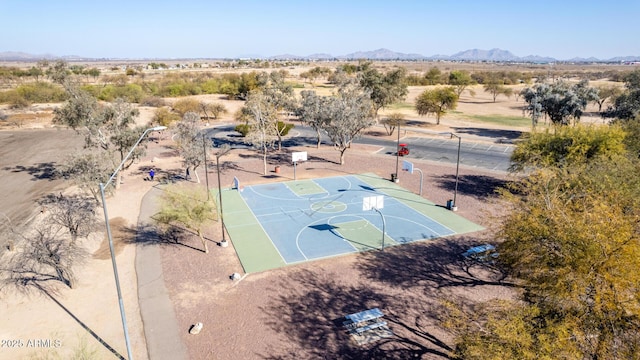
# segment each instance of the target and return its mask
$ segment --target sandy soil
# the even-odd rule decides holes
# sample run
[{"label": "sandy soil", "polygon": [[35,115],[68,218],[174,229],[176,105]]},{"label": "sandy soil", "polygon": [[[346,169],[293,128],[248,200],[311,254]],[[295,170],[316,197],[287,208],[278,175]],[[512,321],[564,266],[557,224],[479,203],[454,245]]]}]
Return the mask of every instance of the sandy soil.
[{"label": "sandy soil", "polygon": [[[499,285],[500,274],[491,269],[461,263],[459,254],[468,245],[492,240],[490,230],[479,233],[393,248],[388,251],[340,257],[247,276],[241,281],[230,281],[229,274],[242,271],[232,247],[213,247],[208,255],[184,246],[163,247],[162,252],[165,278],[176,310],[184,341],[192,359],[379,358],[444,358],[452,339],[438,324],[439,301],[444,298],[463,303],[510,296],[509,290]],[[104,234],[96,234],[83,242],[95,256],[79,270],[80,280],[77,289],[60,289],[59,295],[26,297],[14,293],[4,294],[0,310],[0,338],[20,340],[26,345],[19,348],[0,348],[0,359],[16,359],[58,354],[64,359],[81,347],[95,352],[94,358],[113,358],[114,353],[126,356],[112,270],[105,246]],[[60,190],[59,183],[36,175],[46,167],[38,164],[59,161],[64,152],[73,147],[75,135],[49,128],[45,121],[45,140],[35,140],[35,130],[17,130],[17,135],[7,131],[0,132],[2,144],[3,193],[8,194],[18,188],[25,193],[3,203],[6,211],[28,211],[40,194]],[[148,168],[154,166],[160,173],[180,170],[179,161],[170,150],[169,135],[157,143],[150,141],[147,155],[126,174],[121,189],[107,201],[110,218],[126,230],[136,224],[141,200],[152,184],[143,180]],[[395,158],[377,153],[375,148],[355,146],[346,155],[346,166],[337,166],[338,152],[329,148],[304,148],[315,160],[298,167],[298,177],[318,177],[348,173],[375,172],[386,178],[395,166]],[[458,203],[461,215],[488,227],[492,224],[489,214],[502,208],[490,201],[493,189],[501,183],[506,175],[464,168],[461,172]],[[137,286],[134,267],[135,247],[125,239],[117,240],[119,273],[132,343],[137,359],[148,358],[137,299]],[[364,347],[357,347],[334,321],[345,314],[376,306],[382,308],[396,337]],[[244,183],[288,180],[293,178],[291,165],[273,158],[269,169],[278,164],[282,166],[281,174],[262,175],[262,162],[250,153],[232,153],[224,158],[223,184],[230,184],[232,176],[239,176]],[[424,162],[419,165],[426,172],[424,196],[442,205],[452,196],[453,168]],[[479,96],[478,104],[460,103],[459,112],[480,111],[485,114],[495,114],[511,108],[511,113],[520,113],[514,100],[505,99],[494,104]],[[451,116],[443,119],[437,131],[454,131],[469,127],[497,127]],[[416,191],[419,185],[417,177],[400,173],[400,185]],[[57,339],[58,348],[26,346],[29,340]],[[205,323],[203,331],[198,336],[188,335],[189,326],[198,321]],[[206,235],[212,243],[220,240],[220,230],[214,226]],[[218,122],[228,123],[237,104],[225,103],[231,112]],[[24,149],[33,149],[44,156],[20,157]],[[147,122],[153,111],[147,108],[140,120],[141,124]],[[39,208],[31,208],[31,214],[37,222]],[[27,190],[24,183],[31,185],[39,191]],[[430,124],[434,119],[415,117]],[[13,142],[28,133],[24,140]],[[210,101],[223,101],[214,96]]]}]

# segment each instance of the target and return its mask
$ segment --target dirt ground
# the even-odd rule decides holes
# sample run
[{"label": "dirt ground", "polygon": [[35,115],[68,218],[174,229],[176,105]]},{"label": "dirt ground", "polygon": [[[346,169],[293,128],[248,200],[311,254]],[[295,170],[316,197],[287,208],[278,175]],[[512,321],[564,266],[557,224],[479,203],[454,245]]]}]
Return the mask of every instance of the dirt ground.
[{"label": "dirt ground", "polygon": [[[512,296],[510,289],[500,284],[501,274],[494,269],[462,262],[459,254],[470,245],[494,240],[490,229],[482,232],[392,248],[384,251],[345,256],[244,276],[241,281],[231,281],[229,275],[242,270],[231,244],[228,248],[213,246],[208,255],[186,246],[164,246],[161,250],[165,280],[175,308],[183,339],[191,359],[241,359],[394,358],[446,359],[453,339],[439,324],[441,300],[446,299],[462,304]],[[0,305],[0,338],[20,340],[25,346],[0,349],[0,359],[65,358],[80,350],[93,353],[91,358],[102,359],[126,355],[111,263],[105,247],[104,233],[97,233],[82,242],[95,256],[78,271],[80,280],[75,290],[63,289],[55,296],[35,295],[28,297],[15,293],[3,293]],[[65,184],[51,178],[50,171],[67,153],[80,150],[82,138],[66,130],[54,129],[45,121],[34,121],[29,127],[0,131],[3,212],[21,219],[17,222],[36,221],[43,216],[34,201],[43,194],[64,190]],[[180,161],[172,151],[169,133],[157,142],[149,142],[148,154],[126,173],[121,189],[107,201],[110,218],[126,230],[136,225],[142,197],[152,185],[144,179],[147,169],[154,166],[159,174],[180,171]],[[338,152],[329,147],[289,149],[307,151],[314,160],[298,166],[298,178],[372,172],[387,178],[395,167],[395,157],[376,153],[378,149],[364,146],[355,146],[347,151],[345,166],[337,165]],[[488,228],[494,224],[493,214],[503,211],[501,205],[494,202],[493,190],[507,179],[507,174],[461,167],[458,197],[459,214]],[[130,241],[116,239],[118,267],[132,346],[137,359],[148,358],[137,296],[137,283],[134,265],[136,246]],[[434,119],[409,115],[434,130],[460,132],[467,128],[498,128],[463,116],[469,114],[521,115],[520,105],[513,99],[499,98],[495,104],[484,93],[460,102],[457,112],[443,118],[440,126],[433,125]],[[269,168],[281,164],[282,173],[262,175],[262,162],[252,153],[234,153],[223,158],[222,184],[230,184],[233,176],[238,176],[245,184],[293,179],[293,169],[283,156],[273,156]],[[354,344],[336,321],[346,314],[374,307],[380,307],[396,336],[360,347]],[[443,205],[451,197],[454,181],[453,166],[418,161],[425,174],[424,197]],[[417,193],[419,177],[400,173],[400,185]],[[219,227],[207,231],[207,238],[214,243],[221,239]],[[188,330],[197,321],[205,325],[200,335],[189,335]],[[153,109],[142,109],[141,125],[150,119]],[[234,115],[231,111],[215,123],[230,123]],[[492,141],[466,134],[465,141]],[[30,340],[39,340],[48,346],[27,346]],[[526,130],[526,126],[503,127],[509,130]],[[238,107],[237,103],[224,103],[230,110]],[[186,245],[198,246],[196,239],[189,239]],[[223,102],[217,95],[202,98]],[[379,128],[371,134],[386,136]],[[409,96],[415,96],[420,89],[412,89]]]}]

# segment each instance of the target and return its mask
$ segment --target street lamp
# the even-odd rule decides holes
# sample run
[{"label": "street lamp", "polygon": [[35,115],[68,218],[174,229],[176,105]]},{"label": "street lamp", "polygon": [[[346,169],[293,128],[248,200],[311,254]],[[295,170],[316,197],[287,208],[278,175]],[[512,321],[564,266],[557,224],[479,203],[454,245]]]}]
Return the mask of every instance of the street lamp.
[{"label": "street lamp", "polygon": [[451,137],[451,138],[456,137],[458,140],[457,160],[456,171],[456,176],[454,193],[454,197],[452,206],[451,210],[456,210],[457,208],[456,201],[458,188],[459,176],[460,153],[461,143],[461,137],[453,133],[450,133]]},{"label": "street lamp", "polygon": [[105,184],[101,183],[99,185],[101,194],[107,234],[109,244],[114,275],[122,322],[128,357],[129,360],[133,360],[133,356],[128,332],[124,307],[119,280],[116,262],[113,241],[109,221],[105,197],[105,193],[104,189],[113,181],[124,164],[132,154],[135,149],[145,136],[152,131],[160,131],[168,128],[165,126],[157,126],[155,127],[146,129],[125,157]]},{"label": "street lamp", "polygon": [[227,154],[231,149],[226,143],[220,149],[215,155],[216,159],[216,166],[218,182],[219,205],[221,229],[222,231],[222,238],[221,245],[224,246],[226,245],[225,231],[223,215],[222,198],[221,179],[220,175],[219,158]]}]

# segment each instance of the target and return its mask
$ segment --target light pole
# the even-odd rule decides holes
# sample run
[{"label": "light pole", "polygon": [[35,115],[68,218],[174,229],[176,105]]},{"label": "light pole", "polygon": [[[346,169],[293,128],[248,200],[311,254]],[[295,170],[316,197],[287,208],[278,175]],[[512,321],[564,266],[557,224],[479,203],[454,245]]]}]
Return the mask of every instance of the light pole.
[{"label": "light pole", "polygon": [[219,158],[227,154],[231,149],[228,145],[224,144],[220,149],[215,155],[216,157],[216,166],[218,182],[219,205],[221,229],[222,233],[222,239],[221,244],[223,247],[225,243],[226,245],[225,231],[223,215],[222,198],[221,180],[219,162]]},{"label": "light pole", "polygon": [[395,178],[396,182],[399,182],[399,153],[400,145],[399,147],[400,141],[400,122],[398,121],[397,137],[396,156],[396,163]]},{"label": "light pole", "polygon": [[451,137],[451,138],[456,137],[458,140],[457,160],[456,169],[456,176],[454,193],[454,197],[452,207],[451,211],[452,210],[456,211],[457,207],[456,202],[458,186],[459,178],[459,171],[460,157],[461,141],[461,137],[453,133],[450,133]]},{"label": "light pole", "polygon": [[204,132],[202,133],[203,145],[203,146],[204,166],[205,170],[206,188],[207,192],[207,200],[211,199],[210,198],[209,184],[208,173],[207,163],[206,148],[207,150],[205,139],[206,136]]},{"label": "light pole", "polygon": [[113,181],[124,164],[132,154],[135,149],[145,136],[152,131],[160,131],[166,129],[164,125],[146,129],[125,157],[105,184],[101,183],[99,185],[101,194],[107,234],[110,250],[113,269],[118,299],[124,334],[127,352],[129,360],[133,360],[133,356],[128,332],[124,307],[119,280],[116,262],[113,242],[105,198],[105,193],[104,189]]}]

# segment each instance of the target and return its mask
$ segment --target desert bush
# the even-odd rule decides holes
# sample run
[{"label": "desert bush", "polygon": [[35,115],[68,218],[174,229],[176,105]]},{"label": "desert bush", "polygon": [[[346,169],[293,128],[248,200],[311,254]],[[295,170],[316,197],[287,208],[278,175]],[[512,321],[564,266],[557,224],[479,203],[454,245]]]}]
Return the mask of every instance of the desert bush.
[{"label": "desert bush", "polygon": [[177,101],[173,104],[173,110],[178,113],[182,118],[186,113],[190,112],[199,113],[201,109],[201,105],[199,101],[194,99],[187,98],[185,99],[181,99]]},{"label": "desert bush", "polygon": [[238,132],[243,136],[241,137],[246,137],[248,134],[250,130],[250,126],[247,124],[240,124],[235,127],[234,130]]},{"label": "desert bush", "polygon": [[286,136],[291,129],[294,128],[294,124],[290,123],[285,123],[281,121],[278,121],[277,124],[278,133],[282,134],[280,135],[282,136]]},{"label": "desert bush", "polygon": [[166,105],[166,103],[164,99],[160,97],[154,96],[147,96],[141,100],[140,105],[144,106],[155,107],[162,107]]},{"label": "desert bush", "polygon": [[30,83],[21,85],[11,90],[0,92],[0,103],[10,104],[11,108],[22,108],[32,103],[62,102],[66,100],[67,96],[61,88],[49,83]]},{"label": "desert bush", "polygon": [[102,89],[97,97],[101,100],[111,102],[118,98],[124,99],[128,102],[133,103],[139,103],[146,95],[141,86],[137,84],[128,84],[121,86],[107,85]]},{"label": "desert bush", "polygon": [[31,104],[32,103],[22,96],[21,96],[15,92],[8,97],[9,108],[12,109],[24,109],[30,106]]},{"label": "desert bush", "polygon": [[173,123],[180,120],[180,116],[178,114],[171,112],[171,110],[166,107],[159,107],[155,112],[152,122],[159,125],[164,126],[168,126]]}]

